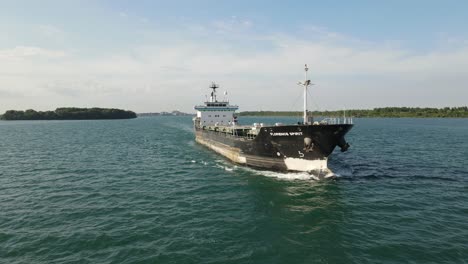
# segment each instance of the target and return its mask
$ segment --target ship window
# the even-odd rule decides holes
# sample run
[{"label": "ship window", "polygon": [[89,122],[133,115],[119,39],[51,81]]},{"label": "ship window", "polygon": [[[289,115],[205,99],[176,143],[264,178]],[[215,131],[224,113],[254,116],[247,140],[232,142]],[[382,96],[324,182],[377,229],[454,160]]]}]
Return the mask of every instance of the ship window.
[{"label": "ship window", "polygon": [[226,117],[226,115],[223,115],[223,117]]},{"label": "ship window", "polygon": [[211,115],[208,116],[211,117]]}]

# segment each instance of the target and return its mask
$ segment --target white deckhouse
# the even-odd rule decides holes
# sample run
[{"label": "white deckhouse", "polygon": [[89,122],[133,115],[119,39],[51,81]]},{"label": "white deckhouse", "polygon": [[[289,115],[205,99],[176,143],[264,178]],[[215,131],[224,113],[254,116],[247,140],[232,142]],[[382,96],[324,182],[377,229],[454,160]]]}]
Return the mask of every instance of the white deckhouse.
[{"label": "white deckhouse", "polygon": [[202,105],[195,106],[194,109],[197,110],[197,120],[198,118],[201,126],[227,126],[232,125],[236,122],[236,118],[234,115],[235,111],[239,108],[235,105],[229,105],[229,101],[225,98],[224,100],[220,101],[217,100],[216,89],[220,88],[217,84],[213,83],[209,88],[212,89],[211,95],[208,101],[207,101]]}]

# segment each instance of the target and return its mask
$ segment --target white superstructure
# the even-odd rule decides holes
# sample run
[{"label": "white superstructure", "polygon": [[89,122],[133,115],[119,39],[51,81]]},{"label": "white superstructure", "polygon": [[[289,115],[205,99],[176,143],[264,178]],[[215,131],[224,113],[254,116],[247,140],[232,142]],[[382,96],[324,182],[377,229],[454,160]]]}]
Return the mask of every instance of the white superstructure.
[{"label": "white superstructure", "polygon": [[197,112],[197,117],[198,118],[201,126],[223,125],[224,126],[231,125],[235,122],[235,118],[234,113],[239,107],[235,105],[229,105],[229,101],[226,99],[219,101],[217,99],[216,91],[219,87],[217,84],[213,83],[210,87],[212,90],[209,100],[202,105],[199,105],[194,107]]}]

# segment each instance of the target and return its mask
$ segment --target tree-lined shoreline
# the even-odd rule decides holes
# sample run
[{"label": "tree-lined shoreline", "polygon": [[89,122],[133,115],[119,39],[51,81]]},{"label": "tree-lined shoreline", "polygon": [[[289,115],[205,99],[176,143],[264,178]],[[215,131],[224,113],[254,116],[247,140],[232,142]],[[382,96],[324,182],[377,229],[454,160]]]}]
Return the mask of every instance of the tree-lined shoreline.
[{"label": "tree-lined shoreline", "polygon": [[[348,117],[391,118],[468,118],[468,106],[461,107],[428,108],[412,107],[389,107],[369,109],[359,109],[332,111],[310,111],[309,115],[314,116],[341,117],[345,114]],[[53,111],[37,111],[30,109],[25,111],[19,110],[9,110],[0,116],[0,120],[85,120],[108,119],[129,119],[138,117],[135,112],[126,110],[111,108],[84,108],[69,107],[65,108],[58,108]],[[244,111],[239,113],[240,116],[294,116],[301,117],[304,112],[294,111]]]},{"label": "tree-lined shoreline", "polygon": [[32,109],[29,109],[25,111],[11,110],[6,111],[3,115],[0,116],[0,119],[9,121],[18,120],[85,120],[108,119],[129,119],[137,117],[136,113],[126,110],[111,108],[82,108],[69,107],[65,108],[58,108],[54,111],[36,111]]},{"label": "tree-lined shoreline", "polygon": [[[462,107],[427,108],[413,107],[389,107],[369,109],[365,110],[355,109],[343,111],[344,110],[336,111],[313,111],[309,112],[310,115],[315,116],[341,117],[345,114],[350,117],[379,117],[386,118],[390,117],[395,118],[468,118],[468,109],[467,105]],[[241,116],[302,116],[303,112],[295,111],[245,111],[240,113]]]}]

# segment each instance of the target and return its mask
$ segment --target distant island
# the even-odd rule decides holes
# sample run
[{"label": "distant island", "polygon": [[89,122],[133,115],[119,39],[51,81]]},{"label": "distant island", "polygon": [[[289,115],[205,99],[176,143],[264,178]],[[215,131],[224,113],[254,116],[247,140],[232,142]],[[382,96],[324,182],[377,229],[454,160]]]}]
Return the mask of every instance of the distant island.
[{"label": "distant island", "polygon": [[9,110],[4,113],[0,118],[0,119],[5,120],[84,120],[107,119],[129,119],[138,117],[134,112],[125,110],[110,108],[78,108],[71,107],[67,108],[58,108],[54,111],[37,111],[30,109],[25,111]]},{"label": "distant island", "polygon": [[138,113],[137,115],[142,117],[153,116],[192,116],[195,114],[192,114],[181,112],[177,110],[175,110],[171,112],[160,112],[142,113]]},{"label": "distant island", "polygon": [[[345,110],[346,116],[353,117],[382,117],[405,118],[413,118],[411,117],[420,118],[468,118],[468,106],[456,107],[432,108],[406,107],[393,107],[377,108],[366,110]],[[242,116],[301,116],[303,112],[283,111],[246,111],[239,114]],[[342,117],[344,112],[342,110],[338,111],[312,111],[309,113],[313,116]]]}]

